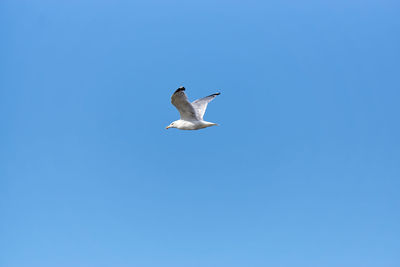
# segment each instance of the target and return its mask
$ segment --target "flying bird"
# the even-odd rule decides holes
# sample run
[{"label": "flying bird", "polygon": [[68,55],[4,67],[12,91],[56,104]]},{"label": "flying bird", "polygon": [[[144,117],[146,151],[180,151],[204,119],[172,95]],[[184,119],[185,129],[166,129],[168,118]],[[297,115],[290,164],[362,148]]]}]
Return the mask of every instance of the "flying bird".
[{"label": "flying bird", "polygon": [[167,125],[166,129],[172,128],[176,128],[182,130],[196,130],[204,128],[219,125],[211,122],[204,121],[203,118],[205,112],[208,104],[211,101],[218,95],[221,93],[216,93],[194,101],[190,103],[185,93],[185,88],[180,86],[174,93],[171,98],[171,103],[176,107],[180,114],[180,119],[173,122],[168,126]]}]

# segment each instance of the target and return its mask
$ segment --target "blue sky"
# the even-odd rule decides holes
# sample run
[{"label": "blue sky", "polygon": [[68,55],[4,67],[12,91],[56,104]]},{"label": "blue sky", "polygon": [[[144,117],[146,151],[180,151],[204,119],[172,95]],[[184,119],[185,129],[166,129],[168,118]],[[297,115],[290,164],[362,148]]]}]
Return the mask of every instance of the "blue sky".
[{"label": "blue sky", "polygon": [[[397,1],[114,1],[4,1],[0,2],[0,189],[0,265],[10,267],[130,266],[146,267],[267,266],[326,267],[335,266],[392,267],[400,265],[400,165],[399,118],[400,6]],[[178,113],[170,103],[170,94],[183,84],[191,100],[219,91],[223,93],[209,105],[205,118],[221,125],[198,131],[165,130],[165,126],[178,118]]]}]

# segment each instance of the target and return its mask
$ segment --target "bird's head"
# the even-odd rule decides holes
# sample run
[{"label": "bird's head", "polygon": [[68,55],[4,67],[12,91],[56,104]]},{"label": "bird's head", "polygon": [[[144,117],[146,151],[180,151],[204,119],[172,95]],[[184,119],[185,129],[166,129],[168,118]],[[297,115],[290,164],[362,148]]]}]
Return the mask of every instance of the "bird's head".
[{"label": "bird's head", "polygon": [[177,124],[176,126],[177,122],[175,121],[173,122],[169,125],[165,128],[167,129],[172,128],[177,128]]}]

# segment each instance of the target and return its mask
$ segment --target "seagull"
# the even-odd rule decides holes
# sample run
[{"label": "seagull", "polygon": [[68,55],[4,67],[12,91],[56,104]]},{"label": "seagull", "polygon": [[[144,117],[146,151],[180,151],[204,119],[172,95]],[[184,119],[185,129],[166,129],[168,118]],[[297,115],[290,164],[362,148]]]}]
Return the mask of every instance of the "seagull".
[{"label": "seagull", "polygon": [[216,93],[194,101],[190,103],[185,93],[185,88],[180,86],[174,93],[171,98],[171,103],[176,107],[180,114],[180,119],[173,122],[168,126],[167,125],[166,129],[172,128],[176,128],[182,130],[196,130],[204,128],[219,125],[211,122],[204,121],[203,118],[206,109],[209,102],[213,100],[217,95],[220,95],[220,93]]}]

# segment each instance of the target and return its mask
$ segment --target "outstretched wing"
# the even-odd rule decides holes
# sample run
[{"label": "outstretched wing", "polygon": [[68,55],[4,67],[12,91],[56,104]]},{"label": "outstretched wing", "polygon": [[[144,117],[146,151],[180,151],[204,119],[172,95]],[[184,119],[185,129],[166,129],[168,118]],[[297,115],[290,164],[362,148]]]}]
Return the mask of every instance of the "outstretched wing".
[{"label": "outstretched wing", "polygon": [[187,97],[184,91],[185,91],[185,87],[179,87],[174,93],[171,98],[171,103],[176,107],[180,114],[180,116],[182,120],[198,120],[195,110],[191,103],[189,102]]},{"label": "outstretched wing", "polygon": [[211,95],[210,95],[200,99],[196,100],[191,103],[195,110],[197,117],[201,120],[202,120],[206,110],[208,103],[212,101],[217,95],[220,95],[220,93],[216,93]]}]

